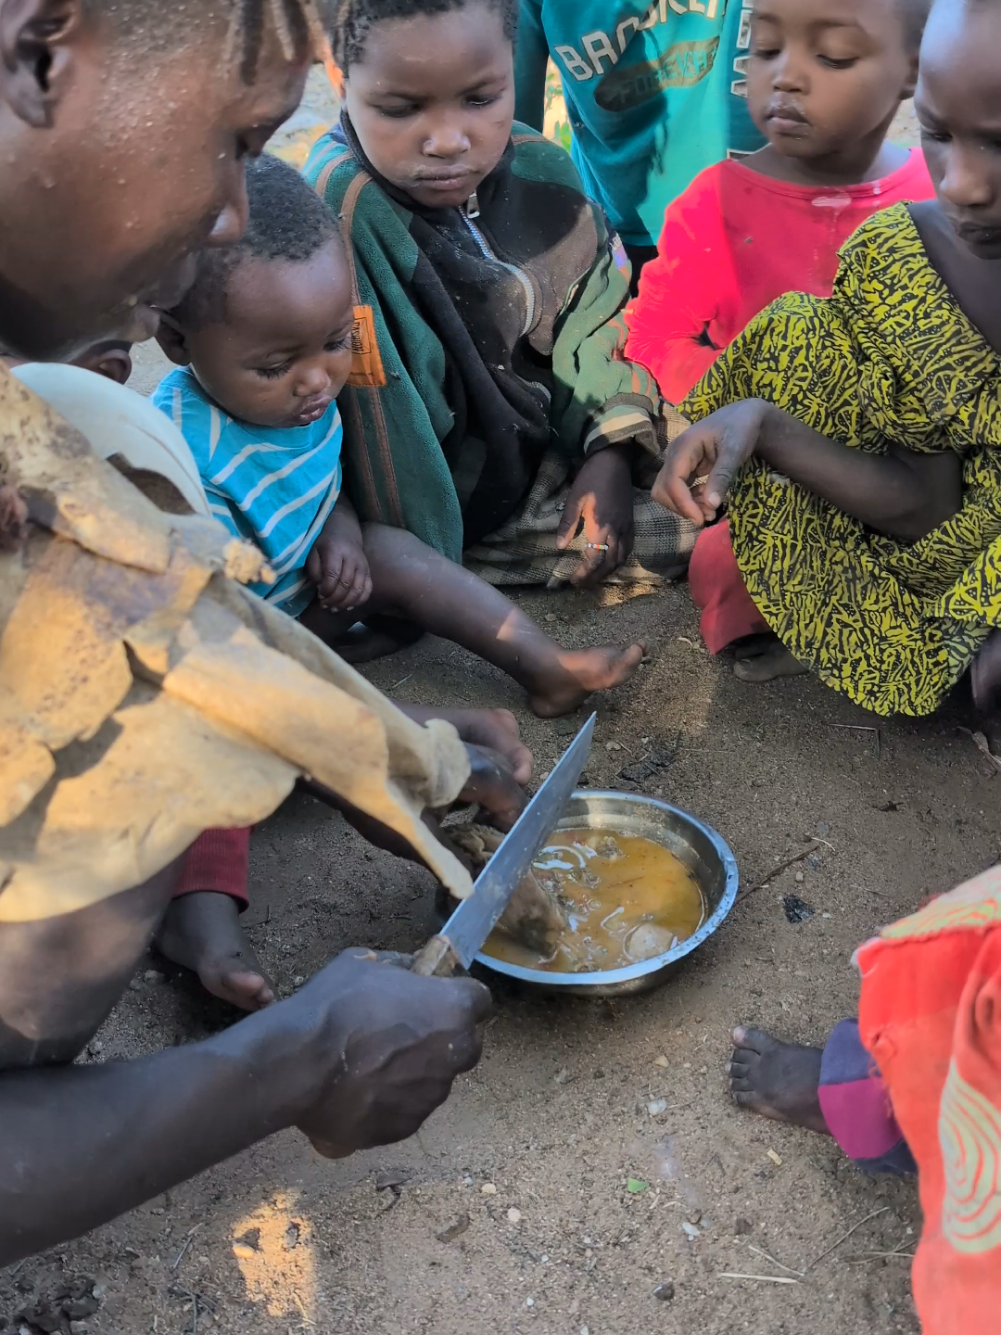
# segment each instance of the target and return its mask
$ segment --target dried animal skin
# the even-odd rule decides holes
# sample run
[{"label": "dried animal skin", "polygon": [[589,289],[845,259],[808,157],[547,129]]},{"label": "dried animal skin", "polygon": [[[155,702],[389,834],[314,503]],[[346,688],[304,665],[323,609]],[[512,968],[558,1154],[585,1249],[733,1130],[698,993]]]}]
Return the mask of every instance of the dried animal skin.
[{"label": "dried animal skin", "polygon": [[0,921],[30,921],[74,911],[140,883],[175,859],[204,828],[250,825],[274,811],[300,775],[313,775],[356,807],[406,837],[454,895],[469,894],[469,874],[420,820],[425,805],[453,802],[469,776],[465,749],[450,725],[416,726],[309,633],[229,580],[224,572],[238,567],[252,579],[261,570],[260,556],[205,519],[163,515],[28,390],[0,372],[0,476],[17,485],[35,524],[25,550],[0,557]]},{"label": "dried animal skin", "polygon": [[[498,929],[541,955],[545,955],[552,951],[559,937],[568,928],[565,912],[552,889],[551,882],[542,883],[531,869],[519,884],[497,925]],[[503,835],[491,827],[473,824],[454,828],[449,831],[450,837],[471,859],[477,870],[486,865],[503,840]]]}]

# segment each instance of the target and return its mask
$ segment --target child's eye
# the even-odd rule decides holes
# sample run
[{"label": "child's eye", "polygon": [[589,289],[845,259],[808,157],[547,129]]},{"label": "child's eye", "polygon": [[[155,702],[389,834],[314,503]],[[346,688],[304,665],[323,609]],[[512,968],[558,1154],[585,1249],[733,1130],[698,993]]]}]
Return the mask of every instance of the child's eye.
[{"label": "child's eye", "polygon": [[325,345],[324,350],[328,352],[335,352],[349,350],[352,345],[352,330],[340,337],[332,339]]},{"label": "child's eye", "polygon": [[764,60],[771,60],[776,58],[780,53],[780,48],[763,46],[757,46],[752,49],[751,54],[756,58]]},{"label": "child's eye", "polygon": [[919,129],[922,139],[936,143],[948,143],[951,139],[951,135],[947,132],[943,130],[933,130],[920,124]]},{"label": "child's eye", "polygon": [[291,362],[287,361],[276,366],[256,368],[256,374],[265,379],[276,379],[286,374],[289,370],[291,366]]},{"label": "child's eye", "polygon": [[818,62],[828,68],[838,70],[842,70],[851,68],[858,63],[858,57],[842,58],[840,59],[823,55],[818,55]]},{"label": "child's eye", "polygon": [[393,119],[401,119],[409,117],[416,113],[417,107],[412,104],[399,106],[387,107],[384,106],[377,108],[379,114],[385,117]]},{"label": "child's eye", "polygon": [[495,103],[498,99],[496,95],[491,95],[487,96],[478,96],[467,99],[468,105],[474,108],[481,108],[489,106]]}]

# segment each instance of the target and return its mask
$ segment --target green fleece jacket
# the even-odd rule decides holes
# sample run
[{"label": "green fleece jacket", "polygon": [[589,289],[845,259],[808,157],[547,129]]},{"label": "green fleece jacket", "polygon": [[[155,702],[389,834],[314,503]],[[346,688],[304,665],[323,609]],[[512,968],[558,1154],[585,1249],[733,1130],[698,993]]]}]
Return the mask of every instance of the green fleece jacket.
[{"label": "green fleece jacket", "polygon": [[647,370],[623,359],[629,266],[599,207],[587,198],[570,157],[560,147],[518,125],[506,154],[464,209],[424,209],[380,178],[365,158],[348,121],[344,121],[314,147],[304,173],[341,221],[352,262],[356,309],[354,373],[342,397],[345,489],[363,519],[404,527],[452,560],[519,511],[545,452],[556,447],[575,463],[597,448],[630,440],[655,453],[661,396]]}]

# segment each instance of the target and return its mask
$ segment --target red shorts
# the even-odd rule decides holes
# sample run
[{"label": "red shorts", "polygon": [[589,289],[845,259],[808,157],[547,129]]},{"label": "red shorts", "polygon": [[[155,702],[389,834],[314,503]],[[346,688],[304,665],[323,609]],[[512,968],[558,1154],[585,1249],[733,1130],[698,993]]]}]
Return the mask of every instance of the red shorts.
[{"label": "red shorts", "polygon": [[209,891],[230,895],[239,902],[241,911],[248,906],[248,885],[250,828],[242,829],[211,829],[204,832],[188,850],[180,883],[174,893],[175,898],[191,893]]}]

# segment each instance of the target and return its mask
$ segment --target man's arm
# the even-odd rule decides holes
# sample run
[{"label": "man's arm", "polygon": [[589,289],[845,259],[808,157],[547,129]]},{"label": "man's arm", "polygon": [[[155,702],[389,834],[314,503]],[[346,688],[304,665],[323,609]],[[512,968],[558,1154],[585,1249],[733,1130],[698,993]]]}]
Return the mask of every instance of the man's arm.
[{"label": "man's arm", "polygon": [[[182,1046],[139,1061],[97,1065],[32,1067],[35,1061],[68,1060],[86,1042],[115,999],[146,941],[136,931],[150,911],[162,909],[164,890],[147,886],[27,932],[24,924],[0,923],[0,961],[19,959],[14,978],[0,966],[0,1092],[0,1265],[83,1233],[286,1126],[299,1125],[331,1154],[404,1139],[447,1097],[454,1077],[474,1064],[481,1050],[478,1028],[489,1008],[489,993],[471,980],[422,979],[360,951],[342,955],[292,997],[205,1042]],[[104,935],[111,959],[107,969],[90,954],[88,942]]]},{"label": "man's arm", "polygon": [[545,110],[545,90],[549,51],[541,16],[541,0],[521,0],[519,22],[515,55],[516,119],[541,132],[544,128]]}]

